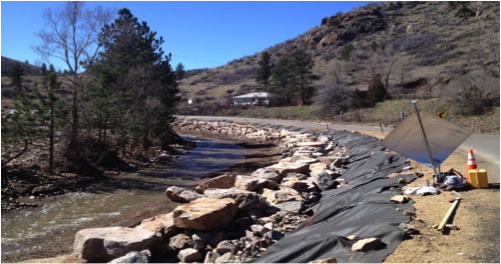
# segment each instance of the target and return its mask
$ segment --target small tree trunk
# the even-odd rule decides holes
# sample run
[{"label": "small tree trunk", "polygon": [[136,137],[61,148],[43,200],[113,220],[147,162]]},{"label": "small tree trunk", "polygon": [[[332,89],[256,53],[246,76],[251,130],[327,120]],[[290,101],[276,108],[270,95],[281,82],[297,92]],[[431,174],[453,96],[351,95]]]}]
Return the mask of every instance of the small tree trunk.
[{"label": "small tree trunk", "polygon": [[49,172],[52,173],[53,173],[54,155],[54,125],[55,127],[54,120],[54,109],[55,108],[51,107],[51,115],[49,131]]},{"label": "small tree trunk", "polygon": [[78,130],[79,124],[78,103],[78,93],[77,88],[75,85],[73,88],[72,109],[72,127],[71,138],[70,142],[69,147],[72,150],[76,150],[79,135]]}]

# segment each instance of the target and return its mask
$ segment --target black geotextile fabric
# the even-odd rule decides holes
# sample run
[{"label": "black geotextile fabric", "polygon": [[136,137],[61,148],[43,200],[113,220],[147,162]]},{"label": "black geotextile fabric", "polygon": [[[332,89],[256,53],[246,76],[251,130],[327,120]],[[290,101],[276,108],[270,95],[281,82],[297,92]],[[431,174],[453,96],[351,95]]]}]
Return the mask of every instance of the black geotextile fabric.
[{"label": "black geotextile fabric", "polygon": [[[348,262],[369,263],[382,262],[388,254],[392,253],[405,236],[405,232],[397,227],[401,223],[406,223],[410,222],[410,217],[402,215],[404,211],[415,212],[412,203],[402,204],[395,204],[390,202],[390,198],[401,193],[402,184],[397,183],[399,178],[405,178],[408,183],[412,181],[417,177],[412,175],[402,175],[391,179],[386,176],[407,166],[404,162],[406,158],[400,155],[386,156],[385,148],[380,145],[378,139],[359,134],[342,131],[328,131],[319,134],[329,136],[340,145],[346,146],[348,150],[347,155],[351,163],[339,178],[344,179],[347,184],[336,189],[325,191],[319,203],[309,209],[312,215],[307,221],[273,245],[269,247],[264,255],[253,262],[258,263],[304,263],[321,259],[334,258],[339,262]],[[379,237],[385,245],[381,248],[365,252],[351,252],[352,245],[360,239]],[[347,237],[353,235],[360,238],[349,241]]]}]

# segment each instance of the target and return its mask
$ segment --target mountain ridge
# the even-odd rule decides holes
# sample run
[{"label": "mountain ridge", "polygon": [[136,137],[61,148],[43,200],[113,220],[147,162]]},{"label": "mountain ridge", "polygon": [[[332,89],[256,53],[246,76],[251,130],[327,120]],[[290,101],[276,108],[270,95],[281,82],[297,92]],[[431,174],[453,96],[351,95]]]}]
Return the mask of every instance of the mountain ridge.
[{"label": "mountain ridge", "polygon": [[[497,61],[489,55],[479,43],[488,37],[492,33],[499,49],[499,2],[464,2],[451,4],[447,2],[385,2],[372,3],[345,13],[339,13],[327,18],[319,18],[319,26],[313,28],[298,37],[284,41],[253,55],[234,60],[228,64],[215,68],[187,72],[187,77],[179,82],[184,99],[194,97],[209,104],[217,103],[219,98],[228,97],[228,89],[235,89],[235,95],[251,92],[259,89],[252,77],[258,68],[259,55],[266,50],[270,53],[272,63],[276,63],[280,58],[298,48],[304,48],[315,57],[314,73],[321,78],[314,84],[317,88],[332,85],[335,81],[334,72],[340,68],[346,86],[352,89],[366,89],[370,77],[367,72],[371,70],[382,71],[384,67],[388,68],[392,59],[394,64],[389,83],[389,91],[395,93],[426,93],[425,89],[431,89],[434,98],[439,94],[435,78],[438,73],[445,84],[466,72],[471,72],[490,65],[496,65],[499,73],[499,51]],[[346,43],[352,43],[355,49],[351,59],[347,61],[339,60],[339,54]],[[375,59],[370,51],[372,42],[387,49],[381,52],[382,58]],[[461,7],[473,12],[465,16],[457,15]]]}]

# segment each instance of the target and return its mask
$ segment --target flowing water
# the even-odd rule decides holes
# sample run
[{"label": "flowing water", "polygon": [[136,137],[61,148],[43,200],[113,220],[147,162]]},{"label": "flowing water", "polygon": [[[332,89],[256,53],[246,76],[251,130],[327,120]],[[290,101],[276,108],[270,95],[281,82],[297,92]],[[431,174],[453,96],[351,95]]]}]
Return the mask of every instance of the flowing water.
[{"label": "flowing water", "polygon": [[191,154],[183,155],[168,164],[131,173],[125,173],[118,177],[95,184],[91,189],[84,192],[75,192],[44,200],[46,207],[19,211],[15,211],[2,214],[1,235],[2,260],[32,250],[45,246],[49,243],[65,240],[72,239],[77,231],[85,228],[96,227],[101,227],[103,222],[118,221],[126,215],[140,210],[164,198],[165,189],[170,186],[191,186],[196,185],[204,174],[223,169],[244,159],[244,148],[233,144],[191,136],[184,136],[185,139],[196,142],[197,147],[191,150]]}]

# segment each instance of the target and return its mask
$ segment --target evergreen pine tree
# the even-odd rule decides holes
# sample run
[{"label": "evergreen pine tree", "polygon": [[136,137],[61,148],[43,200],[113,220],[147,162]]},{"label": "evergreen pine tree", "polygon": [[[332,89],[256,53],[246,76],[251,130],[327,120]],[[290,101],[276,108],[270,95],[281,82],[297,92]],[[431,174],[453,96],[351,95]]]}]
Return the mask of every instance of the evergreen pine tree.
[{"label": "evergreen pine tree", "polygon": [[47,65],[44,63],[42,63],[40,68],[41,74],[41,76],[45,76],[47,73]]},{"label": "evergreen pine tree", "polygon": [[313,81],[318,80],[317,76],[313,74],[312,70],[314,66],[314,61],[312,55],[303,49],[299,49],[291,54],[290,57],[291,59],[289,64],[292,72],[294,76],[293,81],[293,89],[295,93],[299,95],[302,105],[309,104],[312,97],[315,91],[314,87],[311,85]]},{"label": "evergreen pine tree", "polygon": [[179,64],[176,67],[176,72],[175,70],[176,75],[176,79],[179,80],[183,79],[184,77],[185,72],[184,67],[185,66],[181,63],[177,63]]},{"label": "evergreen pine tree", "polygon": [[171,134],[171,124],[174,120],[173,116],[175,103],[181,99],[176,95],[179,91],[176,79],[176,74],[170,65],[171,55],[166,56],[160,46],[164,41],[162,37],[156,39],[156,32],[151,31],[146,22],[139,22],[127,8],[118,11],[119,16],[113,23],[105,26],[99,36],[104,51],[100,53],[101,58],[96,64],[96,69],[106,70],[110,81],[106,89],[110,89],[116,101],[116,115],[112,121],[120,138],[119,143],[123,148],[127,142],[128,136],[132,136],[133,145],[139,146],[146,151],[151,145],[152,135],[160,139],[165,147],[169,138],[161,136]]},{"label": "evergreen pine tree", "polygon": [[20,92],[23,84],[24,78],[23,79],[24,73],[24,71],[20,63],[18,62],[12,66],[9,72],[9,74],[12,82],[9,84],[17,90],[17,92]]},{"label": "evergreen pine tree", "polygon": [[[35,97],[35,103],[31,103],[34,109],[33,113],[34,118],[40,124],[38,134],[49,139],[49,161],[48,168],[49,172],[53,172],[54,162],[55,133],[65,124],[69,109],[68,104],[64,100],[57,97],[55,93],[56,90],[60,89],[61,84],[57,79],[57,74],[54,72],[49,72],[43,80],[42,87],[47,96],[42,95],[41,91],[36,87],[32,90]],[[45,127],[48,129],[43,129]]]},{"label": "evergreen pine tree", "polygon": [[269,85],[269,81],[271,76],[271,70],[272,68],[271,63],[271,59],[270,54],[266,51],[261,54],[261,58],[258,62],[259,68],[257,71],[256,75],[254,76],[256,83],[258,83],[262,88],[266,90],[268,85]]},{"label": "evergreen pine tree", "polygon": [[57,73],[50,73],[43,79],[42,88],[46,93],[44,96],[38,88],[38,83],[32,90],[32,94],[20,93],[15,103],[15,111],[9,120],[2,119],[2,129],[5,129],[6,133],[2,133],[2,143],[19,144],[24,141],[32,143],[36,140],[41,139],[49,139],[49,157],[48,170],[53,173],[55,137],[55,132],[64,125],[66,116],[69,112],[66,102],[55,95],[55,90],[59,89],[60,84],[57,80]]}]

